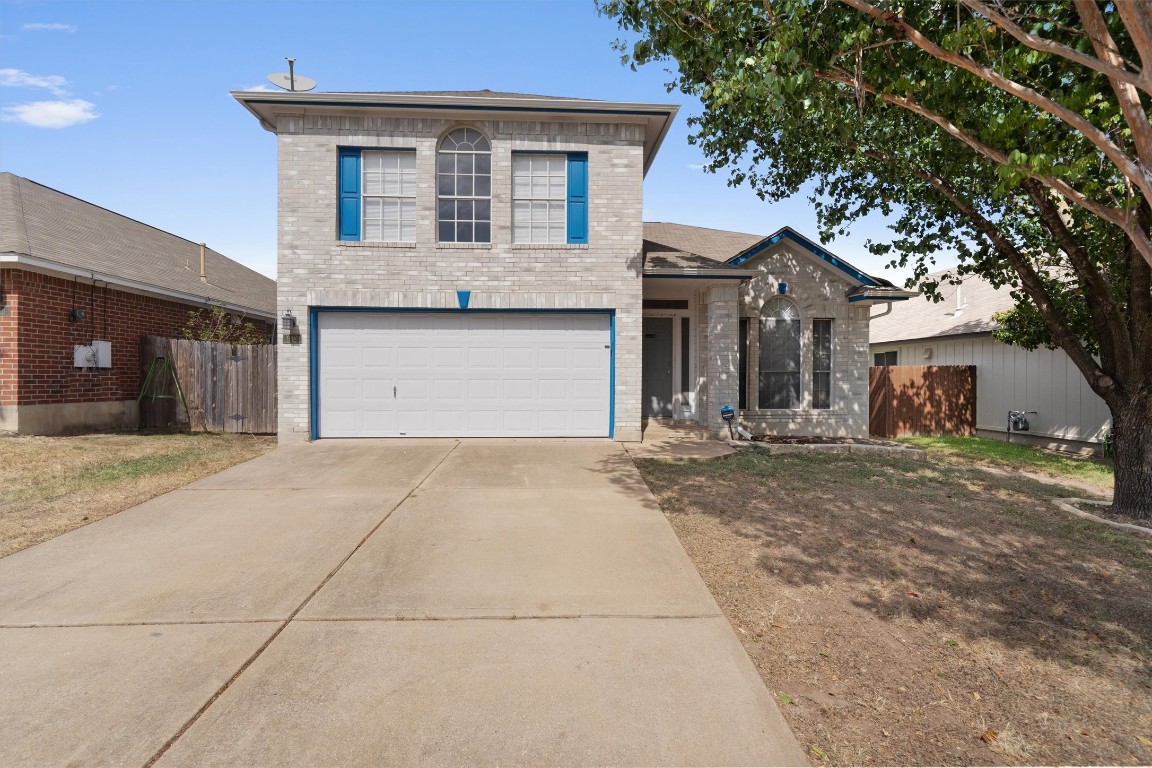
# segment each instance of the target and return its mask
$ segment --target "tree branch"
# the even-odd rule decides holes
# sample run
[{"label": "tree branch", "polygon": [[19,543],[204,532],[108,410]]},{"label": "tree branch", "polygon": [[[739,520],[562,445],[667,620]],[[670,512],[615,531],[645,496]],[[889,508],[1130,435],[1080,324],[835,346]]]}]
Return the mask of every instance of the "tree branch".
[{"label": "tree branch", "polygon": [[1029,168],[1013,164],[1004,152],[985,144],[961,129],[945,117],[908,98],[881,92],[869,83],[857,83],[854,77],[836,72],[816,71],[815,76],[820,79],[845,85],[855,90],[862,89],[886,102],[905,109],[932,122],[979,154],[1000,165],[1011,168],[1039,181],[1073,202],[1121,229],[1148,263],[1152,265],[1152,240],[1144,230],[1139,227],[1128,211],[1104,205],[1088,197],[1060,178],[1048,175],[1037,175]]},{"label": "tree branch", "polygon": [[1065,123],[1079,132],[1094,145],[1128,178],[1143,192],[1146,199],[1152,199],[1152,174],[1136,159],[1131,157],[1104,132],[1078,113],[1042,95],[1033,89],[1016,82],[987,67],[981,65],[969,58],[942,48],[905,21],[896,13],[879,9],[864,0],[839,0],[845,4],[904,34],[910,42],[934,58],[962,69],[1007,93],[1029,103]]},{"label": "tree branch", "polygon": [[[1134,72],[1125,67],[1122,57],[1118,63],[1114,61],[1105,61],[1058,42],[1032,34],[1007,16],[981,0],[958,0],[964,5],[1031,49],[1057,56],[1095,71],[1108,77],[1135,86],[1152,95],[1152,79],[1146,71]],[[1092,37],[1094,45],[1097,41]]]},{"label": "tree branch", "polygon": [[1100,347],[1102,368],[1116,372],[1122,380],[1129,380],[1131,369],[1133,347],[1121,312],[1114,302],[1111,287],[1105,281],[1079,242],[1068,228],[1058,207],[1052,199],[1048,190],[1034,180],[1025,181],[1022,186],[1035,205],[1040,218],[1066,255],[1081,283],[1087,291],[1087,306],[1097,332]]},{"label": "tree branch", "polygon": [[[1116,96],[1125,121],[1132,133],[1133,143],[1143,165],[1147,168],[1152,162],[1152,129],[1139,92],[1134,85],[1109,76],[1109,82]],[[1090,40],[1099,57],[1114,66],[1122,66],[1123,61],[1099,8],[1094,0],[1075,0],[1075,6]]]},{"label": "tree branch", "polygon": [[1116,0],[1114,4],[1135,48],[1139,53],[1143,69],[1146,73],[1152,66],[1152,10],[1147,3],[1142,0]]},{"label": "tree branch", "polygon": [[1103,370],[1093,357],[1087,353],[1079,339],[1065,324],[1043,284],[1042,280],[1027,258],[999,229],[996,225],[985,217],[947,182],[923,169],[913,168],[910,173],[929,184],[948,200],[972,222],[974,226],[988,238],[1009,263],[1020,279],[1025,291],[1032,300],[1059,346],[1066,352],[1096,393],[1107,401],[1115,400],[1117,384],[1114,378]]}]

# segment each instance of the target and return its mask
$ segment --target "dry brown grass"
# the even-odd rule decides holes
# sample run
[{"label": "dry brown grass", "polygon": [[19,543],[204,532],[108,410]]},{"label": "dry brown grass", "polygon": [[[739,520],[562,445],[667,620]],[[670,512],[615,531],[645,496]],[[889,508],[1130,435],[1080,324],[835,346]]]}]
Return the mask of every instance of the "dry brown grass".
[{"label": "dry brown grass", "polygon": [[246,435],[125,433],[121,434],[96,434],[66,437],[0,436],[0,557],[47,540],[264,453],[275,447],[275,438]]},{"label": "dry brown grass", "polygon": [[709,462],[637,462],[685,547],[734,627],[793,729],[816,765],[1152,764],[1152,553],[1146,540],[1068,515],[1047,501],[1063,491],[1032,478],[933,460],[924,463],[837,455],[769,456],[755,453]]}]

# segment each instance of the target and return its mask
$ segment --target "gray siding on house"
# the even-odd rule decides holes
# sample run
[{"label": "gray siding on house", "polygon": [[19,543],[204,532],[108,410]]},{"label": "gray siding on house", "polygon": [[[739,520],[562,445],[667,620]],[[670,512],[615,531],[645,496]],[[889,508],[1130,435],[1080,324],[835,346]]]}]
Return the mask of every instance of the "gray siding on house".
[{"label": "gray siding on house", "polygon": [[1063,351],[1043,349],[1030,351],[995,341],[988,334],[957,338],[941,337],[909,342],[880,343],[872,345],[872,353],[898,351],[898,365],[975,365],[977,370],[977,429],[1005,432],[1008,410],[1036,410],[1038,414],[1029,417],[1032,435],[1048,437],[1055,440],[1099,443],[1111,422],[1111,416],[1105,404],[1088,386],[1082,375]]},{"label": "gray siding on house", "polygon": [[[645,130],[642,125],[560,121],[478,120],[467,122],[429,118],[310,114],[279,119],[279,238],[278,311],[291,310],[301,320],[302,344],[281,346],[279,362],[280,439],[285,442],[307,439],[309,432],[309,343],[306,319],[308,306],[456,308],[458,290],[471,290],[471,308],[544,309],[602,309],[615,311],[615,438],[630,441],[640,437],[642,216],[642,191]],[[337,240],[338,148],[415,148],[417,155],[417,242],[413,244],[349,243]],[[589,194],[589,244],[533,246],[512,244],[511,165],[513,151],[588,152]],[[488,137],[492,146],[492,244],[439,244],[436,235],[435,157],[440,137],[463,124],[478,129]]]}]

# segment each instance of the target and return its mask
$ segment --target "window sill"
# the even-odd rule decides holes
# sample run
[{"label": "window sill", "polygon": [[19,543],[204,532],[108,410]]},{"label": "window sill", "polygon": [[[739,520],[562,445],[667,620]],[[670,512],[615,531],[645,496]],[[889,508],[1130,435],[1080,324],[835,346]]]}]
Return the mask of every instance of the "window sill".
[{"label": "window sill", "polygon": [[491,250],[494,244],[490,243],[437,243],[435,247],[439,250]]},{"label": "window sill", "polygon": [[416,242],[410,242],[382,241],[379,242],[371,241],[338,241],[339,247],[356,248],[371,248],[375,249],[382,248],[401,248],[410,249],[416,247]]},{"label": "window sill", "polygon": [[512,246],[513,250],[586,250],[590,248],[589,244],[550,243],[549,243],[514,243]]}]

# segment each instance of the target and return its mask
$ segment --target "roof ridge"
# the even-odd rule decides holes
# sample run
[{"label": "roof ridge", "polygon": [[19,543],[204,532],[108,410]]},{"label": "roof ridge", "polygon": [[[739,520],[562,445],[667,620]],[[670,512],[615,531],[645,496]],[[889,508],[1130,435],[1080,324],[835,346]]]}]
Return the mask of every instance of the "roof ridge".
[{"label": "roof ridge", "polygon": [[697,225],[678,223],[680,222],[654,221],[643,221],[642,224],[661,224],[680,227],[685,227],[694,229],[740,235],[744,236],[764,238],[770,236],[757,233],[734,230],[722,229],[714,227],[708,227]]}]

